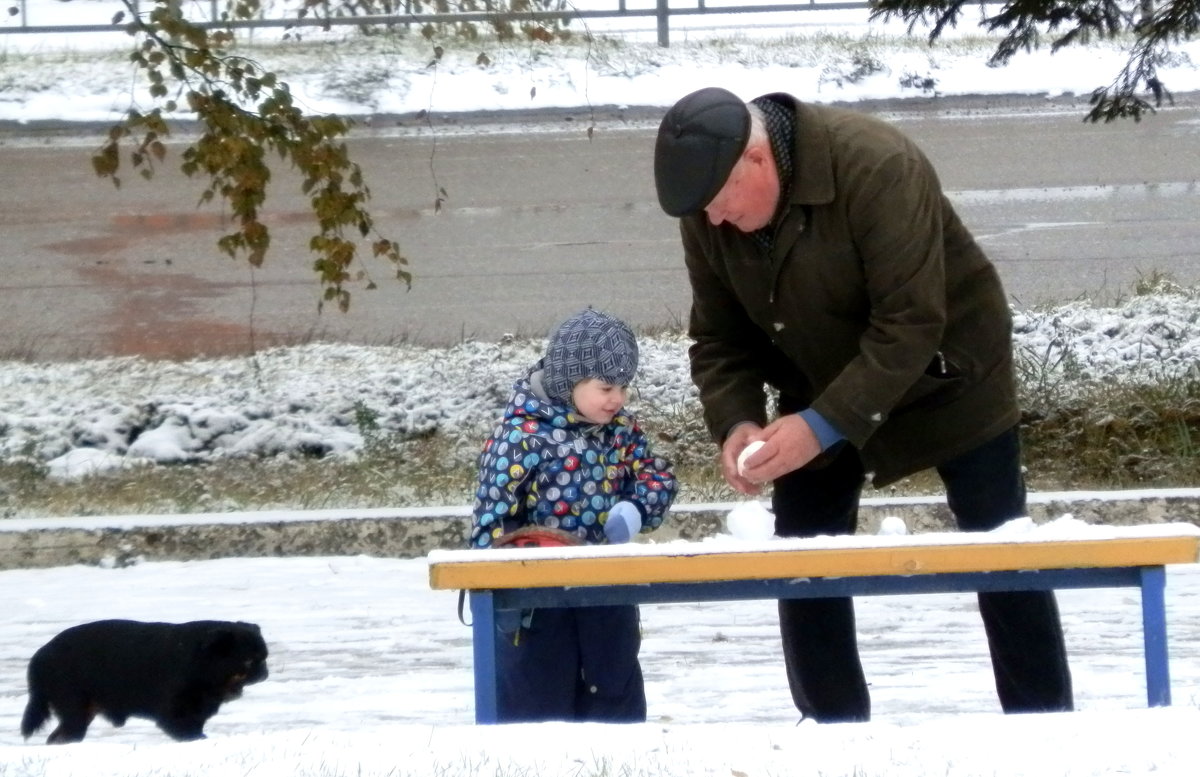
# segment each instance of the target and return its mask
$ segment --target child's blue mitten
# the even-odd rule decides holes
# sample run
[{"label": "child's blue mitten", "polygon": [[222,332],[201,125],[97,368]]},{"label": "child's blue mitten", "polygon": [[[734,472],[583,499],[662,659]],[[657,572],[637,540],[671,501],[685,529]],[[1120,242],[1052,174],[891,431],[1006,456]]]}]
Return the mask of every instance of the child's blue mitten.
[{"label": "child's blue mitten", "polygon": [[642,529],[642,518],[640,510],[632,501],[620,501],[609,510],[607,519],[604,525],[604,532],[610,544],[626,543]]}]

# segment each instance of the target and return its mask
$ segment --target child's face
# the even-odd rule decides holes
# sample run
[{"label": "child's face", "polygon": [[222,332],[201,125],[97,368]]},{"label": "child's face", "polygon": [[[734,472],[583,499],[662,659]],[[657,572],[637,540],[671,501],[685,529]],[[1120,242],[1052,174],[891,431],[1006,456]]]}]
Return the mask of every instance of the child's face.
[{"label": "child's face", "polygon": [[625,404],[628,396],[628,387],[611,384],[597,378],[587,378],[576,384],[572,392],[572,403],[579,414],[592,423],[607,424]]}]

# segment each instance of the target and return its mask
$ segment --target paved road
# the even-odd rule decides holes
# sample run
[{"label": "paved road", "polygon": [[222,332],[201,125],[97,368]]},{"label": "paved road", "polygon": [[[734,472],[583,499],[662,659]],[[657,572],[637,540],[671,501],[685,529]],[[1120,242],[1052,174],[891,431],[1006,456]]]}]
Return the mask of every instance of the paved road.
[{"label": "paved road", "polygon": [[[658,211],[651,176],[651,152],[658,111],[604,112],[595,116],[562,112],[501,125],[495,116],[430,127],[411,119],[377,120],[372,131],[356,136],[353,147],[369,176],[378,224],[401,243],[416,278],[411,292],[391,280],[387,267],[371,265],[381,288],[355,292],[351,313],[317,312],[319,293],[306,244],[312,229],[291,175],[276,174],[268,218],[274,243],[265,267],[255,271],[217,254],[214,241],[223,231],[218,207],[195,207],[201,185],[177,175],[169,160],[154,183],[130,178],[119,191],[92,175],[88,156],[100,144],[96,134],[37,128],[0,134],[0,289],[6,333],[0,355],[60,358],[138,353],[165,357],[228,352],[324,337],[363,343],[410,341],[441,345],[472,337],[495,338],[507,332],[539,335],[560,316],[590,302],[648,326],[682,322],[689,302],[674,222]],[[1102,299],[1128,293],[1137,278],[1162,270],[1189,284],[1200,279],[1200,99],[1188,94],[1178,106],[1141,122],[1099,126],[1082,123],[1083,103],[991,99],[863,105],[898,123],[926,148],[967,222],[997,262],[1010,294],[1022,306],[1086,295]],[[433,206],[439,187],[448,196],[439,212]]]}]

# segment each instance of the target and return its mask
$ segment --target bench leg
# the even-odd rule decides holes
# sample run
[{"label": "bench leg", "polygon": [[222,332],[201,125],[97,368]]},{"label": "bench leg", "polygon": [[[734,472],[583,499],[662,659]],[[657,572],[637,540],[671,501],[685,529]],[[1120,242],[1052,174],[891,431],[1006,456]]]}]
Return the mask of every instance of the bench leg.
[{"label": "bench leg", "polygon": [[1141,568],[1142,614],[1148,707],[1167,706],[1171,705],[1165,608],[1165,568],[1161,566]]},{"label": "bench leg", "polygon": [[490,591],[471,591],[469,595],[472,621],[475,705],[475,719],[478,724],[495,724],[498,717],[496,636],[494,598]]}]

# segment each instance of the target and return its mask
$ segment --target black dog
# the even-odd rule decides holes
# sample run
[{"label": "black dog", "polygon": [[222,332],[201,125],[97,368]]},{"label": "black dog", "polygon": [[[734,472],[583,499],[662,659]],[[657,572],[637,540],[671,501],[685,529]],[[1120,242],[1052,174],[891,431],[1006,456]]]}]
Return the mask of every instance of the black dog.
[{"label": "black dog", "polygon": [[46,741],[50,744],[82,741],[92,720],[98,713],[119,727],[131,716],[151,719],[166,733],[180,742],[204,738],[203,727],[224,702],[240,697],[244,686],[267,679],[267,648],[257,624],[225,621],[197,621],[179,624],[142,622],[127,620],[104,620],[67,628],[34,653],[28,668],[29,699],[21,724],[21,734],[27,739],[46,722],[52,710],[60,723]]}]

